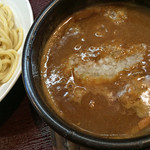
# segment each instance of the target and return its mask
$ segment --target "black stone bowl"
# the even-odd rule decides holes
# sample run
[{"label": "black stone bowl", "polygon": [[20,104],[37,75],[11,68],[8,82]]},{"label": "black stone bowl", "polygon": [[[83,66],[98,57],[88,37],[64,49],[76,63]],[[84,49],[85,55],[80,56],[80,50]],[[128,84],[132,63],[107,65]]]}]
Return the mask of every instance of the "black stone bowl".
[{"label": "black stone bowl", "polygon": [[[41,54],[43,47],[50,36],[59,24],[63,20],[74,12],[84,8],[88,6],[94,5],[100,3],[116,2],[118,0],[60,0],[55,0],[47,6],[37,18],[33,24],[27,36],[25,44],[23,53],[22,66],[22,72],[23,80],[26,91],[31,102],[41,117],[45,119],[45,120],[50,126],[52,128],[61,135],[70,140],[74,142],[85,146],[90,148],[101,149],[140,149],[144,149],[150,147],[150,135],[147,135],[135,138],[127,139],[108,139],[98,138],[84,133],[74,128],[58,117],[51,107],[47,105],[45,96],[41,86],[40,80],[39,61],[40,63]],[[140,5],[145,5],[146,7],[150,7],[150,0],[123,0],[121,1],[127,2],[127,1],[139,4]]]}]

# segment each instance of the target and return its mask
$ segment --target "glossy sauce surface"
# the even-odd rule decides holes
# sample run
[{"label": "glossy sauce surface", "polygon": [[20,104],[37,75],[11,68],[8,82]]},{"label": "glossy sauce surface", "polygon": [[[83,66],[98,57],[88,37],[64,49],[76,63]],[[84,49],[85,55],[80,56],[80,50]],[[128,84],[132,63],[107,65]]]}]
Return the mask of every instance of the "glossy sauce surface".
[{"label": "glossy sauce surface", "polygon": [[148,10],[140,6],[123,4],[105,5],[96,6],[82,10],[74,14],[60,24],[48,41],[43,51],[40,67],[41,69],[41,80],[43,88],[47,97],[47,101],[54,109],[60,117],[70,124],[84,131],[98,136],[114,138],[123,137],[128,137],[136,135],[142,130],[148,129],[150,122],[150,40],[150,14]]}]

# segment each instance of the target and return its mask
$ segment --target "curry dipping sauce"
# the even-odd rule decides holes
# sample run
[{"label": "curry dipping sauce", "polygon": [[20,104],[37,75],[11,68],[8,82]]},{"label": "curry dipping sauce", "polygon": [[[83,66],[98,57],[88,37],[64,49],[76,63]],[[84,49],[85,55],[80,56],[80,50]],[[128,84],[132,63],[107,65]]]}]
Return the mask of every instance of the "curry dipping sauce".
[{"label": "curry dipping sauce", "polygon": [[146,133],[150,133],[150,49],[150,13],[148,9],[141,6],[119,3],[109,4],[94,6],[81,10],[73,14],[58,26],[55,31],[50,37],[43,50],[40,66],[41,80],[43,88],[47,98],[48,103],[56,112],[61,118],[76,128],[87,133],[101,137],[110,138],[125,138],[132,137]]}]

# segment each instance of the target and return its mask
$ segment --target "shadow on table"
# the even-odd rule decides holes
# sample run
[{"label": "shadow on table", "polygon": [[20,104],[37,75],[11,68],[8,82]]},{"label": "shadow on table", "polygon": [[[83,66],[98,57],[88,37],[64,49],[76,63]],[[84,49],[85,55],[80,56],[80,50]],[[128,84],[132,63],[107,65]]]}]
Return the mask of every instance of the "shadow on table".
[{"label": "shadow on table", "polygon": [[25,93],[24,84],[23,86],[22,78],[20,77],[14,86],[8,94],[0,103],[0,126],[4,124],[2,123],[5,123],[13,113],[19,106],[24,97],[26,92]]}]

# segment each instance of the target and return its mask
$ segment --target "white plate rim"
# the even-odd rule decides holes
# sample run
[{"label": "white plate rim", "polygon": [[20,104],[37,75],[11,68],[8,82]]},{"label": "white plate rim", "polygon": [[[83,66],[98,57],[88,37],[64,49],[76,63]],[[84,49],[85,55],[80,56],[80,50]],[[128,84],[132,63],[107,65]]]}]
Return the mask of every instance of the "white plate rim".
[{"label": "white plate rim", "polygon": [[[24,33],[24,40],[21,47],[18,51],[18,52],[20,55],[20,56],[17,68],[13,75],[9,81],[0,86],[0,103],[3,100],[10,91],[15,84],[19,78],[21,74],[22,70],[22,57],[23,49],[25,41],[28,31],[27,31],[25,32]],[[22,1],[23,4],[24,2],[27,6],[29,15],[28,21],[29,19],[30,25],[28,26],[31,26],[32,25],[34,20],[33,13],[29,0],[24,0],[20,0],[20,2]],[[1,0],[0,2],[5,4],[9,6],[12,10],[14,12],[12,7],[8,5],[8,1],[6,0]],[[1,92],[2,89],[2,94]],[[4,92],[3,90],[4,88]]]}]

